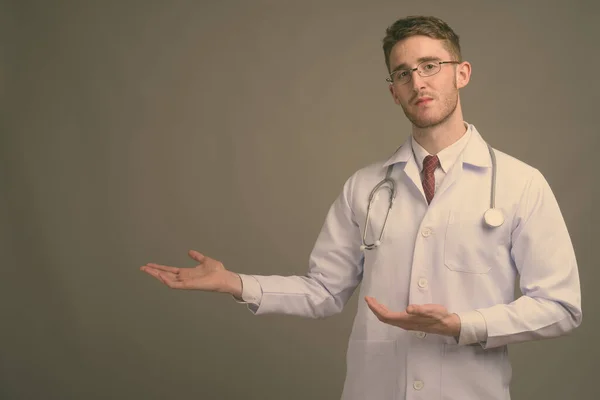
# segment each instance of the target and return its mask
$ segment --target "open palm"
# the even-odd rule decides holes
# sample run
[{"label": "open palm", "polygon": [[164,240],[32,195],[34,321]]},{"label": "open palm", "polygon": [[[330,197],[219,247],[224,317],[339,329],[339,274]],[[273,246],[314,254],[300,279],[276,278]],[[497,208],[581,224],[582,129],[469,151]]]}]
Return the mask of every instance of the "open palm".
[{"label": "open palm", "polygon": [[151,263],[144,265],[140,269],[159,280],[169,287],[177,289],[192,289],[208,291],[223,291],[227,277],[227,271],[221,262],[206,256],[194,250],[189,250],[188,255],[200,264],[192,268],[182,268]]}]

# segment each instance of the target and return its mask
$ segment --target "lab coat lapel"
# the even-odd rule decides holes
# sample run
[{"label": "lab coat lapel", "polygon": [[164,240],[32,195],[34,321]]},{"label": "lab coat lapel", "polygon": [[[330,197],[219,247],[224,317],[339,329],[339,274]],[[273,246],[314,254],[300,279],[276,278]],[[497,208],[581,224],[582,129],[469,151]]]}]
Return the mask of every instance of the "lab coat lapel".
[{"label": "lab coat lapel", "polygon": [[462,174],[463,170],[463,155],[461,154],[456,161],[450,170],[446,175],[443,180],[440,186],[435,193],[433,198],[432,203],[436,201],[436,198],[440,198],[446,190],[447,190],[459,179]]},{"label": "lab coat lapel", "polygon": [[481,168],[491,167],[491,162],[486,142],[482,138],[473,125],[471,125],[472,133],[467,144],[455,163],[448,173],[446,175],[442,183],[436,192],[432,201],[432,203],[454,184],[461,176],[463,172],[464,164],[469,164]]},{"label": "lab coat lapel", "polygon": [[406,175],[422,195],[424,200],[426,199],[423,189],[419,170],[412,150],[411,141],[411,137],[409,137],[402,146],[398,148],[394,154],[384,163],[383,167],[393,164],[398,163]]},{"label": "lab coat lapel", "polygon": [[485,141],[473,125],[469,125],[472,130],[472,135],[467,145],[462,153],[461,158],[462,161],[467,164],[482,168],[490,168],[492,165],[487,143]]},{"label": "lab coat lapel", "polygon": [[[472,134],[463,152],[461,153],[451,169],[446,175],[442,183],[435,193],[432,203],[451,187],[459,179],[463,172],[463,165],[466,163],[478,167],[491,167],[491,163],[486,143],[474,126],[470,124],[469,126],[472,131]],[[403,170],[406,175],[421,194],[424,202],[426,198],[423,190],[420,172],[411,147],[411,138],[409,137],[384,164],[383,167],[399,162]]]},{"label": "lab coat lapel", "polygon": [[421,193],[423,199],[426,203],[426,199],[422,184],[421,176],[418,167],[417,162],[412,154],[410,158],[407,162],[404,167],[404,171],[406,175],[412,182],[416,186],[417,190]]}]

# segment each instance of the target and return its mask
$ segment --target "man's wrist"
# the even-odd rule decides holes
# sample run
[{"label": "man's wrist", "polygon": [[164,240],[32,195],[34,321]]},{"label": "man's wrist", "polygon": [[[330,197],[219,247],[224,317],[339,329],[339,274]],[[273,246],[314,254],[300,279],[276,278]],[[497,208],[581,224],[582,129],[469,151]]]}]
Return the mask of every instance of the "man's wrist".
[{"label": "man's wrist", "polygon": [[225,271],[224,281],[223,288],[222,292],[230,294],[237,299],[242,299],[243,286],[241,277],[236,273],[229,271]]},{"label": "man's wrist", "polygon": [[461,330],[461,322],[460,317],[455,313],[451,313],[453,314],[450,314],[446,317],[447,321],[446,325],[447,327],[447,335],[456,338],[457,342],[459,338]]}]

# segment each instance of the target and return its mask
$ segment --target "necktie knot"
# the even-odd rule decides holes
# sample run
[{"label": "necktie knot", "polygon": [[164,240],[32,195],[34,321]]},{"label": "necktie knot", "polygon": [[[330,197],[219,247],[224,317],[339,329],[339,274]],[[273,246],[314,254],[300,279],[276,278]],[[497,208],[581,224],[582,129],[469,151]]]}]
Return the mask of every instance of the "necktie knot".
[{"label": "necktie knot", "polygon": [[435,182],[434,171],[440,165],[439,158],[436,156],[429,155],[424,158],[423,163],[423,187],[427,202],[430,203],[434,195],[435,189]]},{"label": "necktie knot", "polygon": [[439,159],[436,155],[429,155],[424,158],[423,165],[423,172],[426,173],[433,172],[439,165],[440,164]]}]

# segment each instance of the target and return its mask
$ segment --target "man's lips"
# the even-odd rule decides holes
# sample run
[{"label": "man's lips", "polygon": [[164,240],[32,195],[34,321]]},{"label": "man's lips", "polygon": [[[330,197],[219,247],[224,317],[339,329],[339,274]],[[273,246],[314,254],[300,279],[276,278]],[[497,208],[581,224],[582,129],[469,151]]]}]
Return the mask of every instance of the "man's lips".
[{"label": "man's lips", "polygon": [[431,97],[422,97],[418,99],[417,100],[415,103],[416,105],[425,104],[426,104],[433,100]]}]

